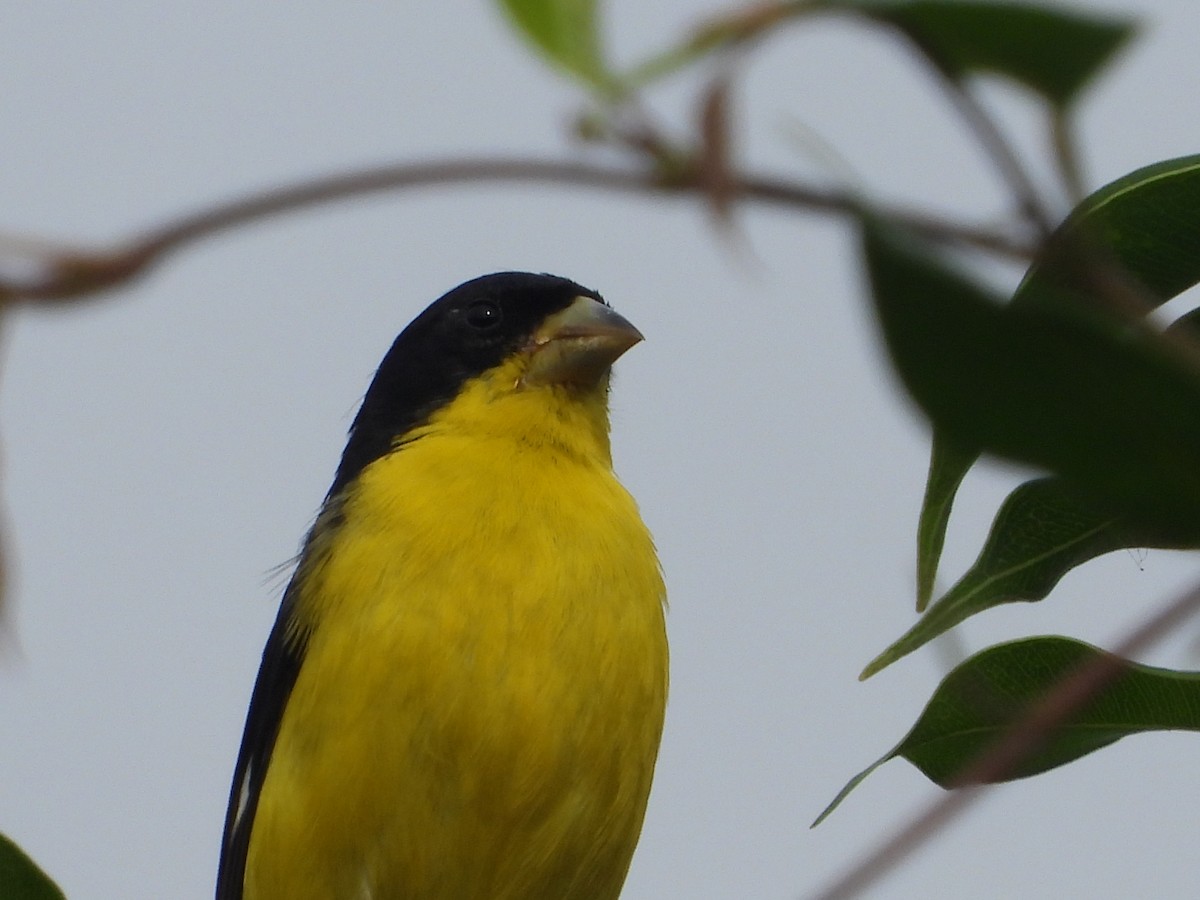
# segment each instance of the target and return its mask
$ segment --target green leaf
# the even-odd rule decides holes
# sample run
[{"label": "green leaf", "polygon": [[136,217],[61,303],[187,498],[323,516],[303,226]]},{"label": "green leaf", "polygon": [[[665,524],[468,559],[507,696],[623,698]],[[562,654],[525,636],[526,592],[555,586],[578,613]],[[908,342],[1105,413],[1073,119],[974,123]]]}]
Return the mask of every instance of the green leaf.
[{"label": "green leaf", "polygon": [[1169,160],[1140,169],[1094,192],[1072,212],[1051,241],[1052,252],[1045,254],[1032,266],[1013,298],[1014,304],[1036,304],[1038,297],[1064,289],[1081,292],[1069,261],[1065,262],[1060,249],[1082,246],[1098,249],[1107,259],[1118,265],[1148,292],[1150,301],[1164,302],[1200,282],[1200,190],[1200,154]]},{"label": "green leaf", "polygon": [[18,846],[5,836],[0,833],[0,896],[8,900],[65,900],[63,893],[57,886]]},{"label": "green leaf", "polygon": [[1093,507],[1060,478],[1045,478],[1028,481],[1014,490],[1001,506],[980,555],[967,573],[928,610],[916,624],[867,666],[860,677],[867,678],[978,612],[1006,603],[1044,599],[1067,572],[1086,561],[1117,549],[1138,547],[1175,548],[1197,546],[1197,542],[1180,542],[1171,535],[1139,530]]},{"label": "green leaf", "polygon": [[934,422],[962,446],[972,446],[1055,471],[1088,496],[1090,502],[1141,526],[1187,544],[1200,533],[1200,373],[1153,331],[1062,299],[1001,306],[991,294],[898,227],[867,217],[863,225],[863,246],[878,315],[893,363],[909,391]]},{"label": "green leaf", "polygon": [[866,16],[901,30],[948,75],[956,80],[973,73],[989,73],[1007,77],[1040,93],[1059,108],[1067,107],[1134,34],[1135,21],[1126,17],[1085,14],[1051,5],[953,0],[793,0],[787,3],[750,6],[710,21],[678,45],[666,49],[635,68],[627,77],[629,85],[641,85],[676,71],[721,48],[762,35],[785,21],[826,11],[845,12]]},{"label": "green leaf", "polygon": [[930,463],[923,502],[918,524],[917,583],[917,612],[923,612],[932,597],[939,563],[953,501],[963,478],[980,455],[978,450],[962,447],[942,431],[935,428],[933,432]]},{"label": "green leaf", "polygon": [[604,94],[612,94],[616,89],[616,80],[605,63],[598,29],[596,0],[499,0],[499,4],[522,35],[551,61]]},{"label": "green leaf", "polygon": [[[813,824],[821,822],[849,792],[877,767],[900,755],[942,787],[954,786],[959,775],[991,749],[1047,691],[1083,666],[1114,656],[1092,646],[1069,638],[1048,636],[1011,642],[988,648],[963,662],[945,677],[912,729],[898,745],[853,779]],[[1028,777],[1075,760],[1133,733],[1162,730],[1200,730],[1200,673],[1175,671],[1121,661],[1126,670],[1086,705],[1064,721],[1035,750],[1000,781]]]},{"label": "green leaf", "polygon": [[[1118,264],[1140,285],[1146,302],[1158,304],[1200,282],[1200,255],[1193,251],[1200,243],[1200,155],[1167,161],[1141,169],[1095,192],[1074,211],[1052,239],[1053,250],[1044,254],[1031,268],[1011,301],[1014,308],[1060,313],[1065,295],[1082,305],[1089,304],[1076,261],[1063,256],[1063,247],[1102,253],[1105,265]],[[997,548],[1027,545],[1030,557],[1020,567],[1025,577],[1035,570],[1048,591],[1069,568],[1110,549],[1135,546],[1197,547],[1193,516],[1184,511],[1184,520],[1173,527],[1138,527],[1129,516],[1115,516],[1112,525],[1074,542],[1071,553],[1051,551],[1059,523],[1111,518],[1088,505],[1063,499],[1039,521],[1025,522],[1002,510],[983,553],[970,572],[936,604],[934,611],[866,667],[864,678],[971,615],[999,603],[1041,599],[1045,594],[1017,584],[1013,578],[997,578]],[[974,458],[963,451],[952,453],[946,427],[935,426],[931,467],[918,532],[918,612],[931,594],[951,502],[962,476]],[[996,299],[931,257],[919,265],[934,265],[951,281],[950,291],[962,290],[975,301],[994,303]],[[1171,337],[1200,339],[1199,314],[1193,311],[1166,330]],[[1119,344],[1127,340],[1119,327],[1109,336]],[[1111,385],[1120,395],[1128,387],[1112,380]],[[1003,567],[1018,565],[1016,559],[1006,559]],[[1183,418],[1194,418],[1194,406]]]},{"label": "green leaf", "polygon": [[[1057,477],[1026,482],[1011,493],[998,512],[981,553],[967,573],[929,609],[928,613],[865,668],[861,677],[867,678],[978,612],[1004,603],[1043,600],[1070,569],[1113,550],[1135,548],[1196,549],[1200,542],[1186,536],[1141,529],[1096,510]],[[940,530],[922,541],[918,562],[931,568],[927,575],[931,583],[952,496],[964,471],[978,457],[950,446],[935,430],[930,474],[921,521],[922,532]],[[1166,329],[1170,333],[1189,333],[1200,338],[1200,308],[1181,316]],[[943,498],[942,504],[930,502],[931,494]]]},{"label": "green leaf", "polygon": [[1060,108],[1069,105],[1133,34],[1134,21],[1123,17],[1084,14],[1059,7],[1008,2],[965,2],[953,0],[829,0],[826,7],[848,9],[891,24],[905,32],[946,74],[956,79],[979,71],[1008,77],[1038,92]]}]

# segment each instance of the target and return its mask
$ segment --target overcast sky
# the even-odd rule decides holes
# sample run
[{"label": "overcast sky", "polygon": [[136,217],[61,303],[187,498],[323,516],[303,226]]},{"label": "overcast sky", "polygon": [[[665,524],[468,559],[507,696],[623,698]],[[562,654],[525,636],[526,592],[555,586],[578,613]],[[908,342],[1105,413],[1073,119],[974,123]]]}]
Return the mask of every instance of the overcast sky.
[{"label": "overcast sky", "polygon": [[[715,237],[700,204],[549,188],[474,187],[417,191],[301,214],[238,232],[185,253],[131,288],[84,307],[9,315],[0,400],[11,608],[0,678],[0,829],[22,843],[75,898],[204,898],[212,893],[225,800],[250,688],[285,577],[270,574],[292,555],[329,483],[356,403],[394,334],[443,291],[476,274],[511,268],[558,272],[599,290],[648,337],[620,362],[613,398],[615,464],[657,537],[671,595],[672,697],[653,796],[626,898],[796,898],[813,892],[942,793],[901,760],[876,771],[819,830],[807,826],[849,776],[890,747],[910,726],[947,665],[947,654],[926,650],[860,685],[860,667],[912,622],[913,533],[926,467],[927,430],[895,388],[868,317],[850,231],[836,220],[748,207],[736,214],[747,252],[732,252]],[[517,43],[487,3],[219,4],[43,0],[9,4],[2,17],[0,230],[17,234],[104,244],[175,213],[251,188],[369,163],[502,151],[554,156],[574,153],[563,136],[582,96]],[[869,895],[875,897],[1177,897],[1195,892],[1196,736],[1138,736],[1046,776],[1000,788]],[[819,179],[809,128],[831,143],[862,183],[890,197],[988,218],[1005,209],[996,182],[909,56],[878,32],[830,22],[788,29],[756,53],[737,81],[743,159],[764,169]],[[1192,0],[1146,0],[1128,5],[1145,18],[1144,35],[1090,95],[1081,115],[1088,179],[1094,186],[1154,160],[1200,151],[1198,9]],[[1064,633],[1107,645],[1200,573],[1194,558],[1158,551],[1113,554],[1070,576],[1047,603],[994,610],[961,629],[968,649],[1032,633]],[[721,4],[612,2],[611,48],[630,62]],[[996,466],[969,479],[950,529],[944,573],[969,565],[997,503],[1021,475]],[[990,89],[986,95],[1036,152],[1039,122],[1019,92]],[[655,106],[675,125],[693,115],[698,84],[681,78],[653,95]],[[1144,659],[1199,669],[1197,625]]]}]

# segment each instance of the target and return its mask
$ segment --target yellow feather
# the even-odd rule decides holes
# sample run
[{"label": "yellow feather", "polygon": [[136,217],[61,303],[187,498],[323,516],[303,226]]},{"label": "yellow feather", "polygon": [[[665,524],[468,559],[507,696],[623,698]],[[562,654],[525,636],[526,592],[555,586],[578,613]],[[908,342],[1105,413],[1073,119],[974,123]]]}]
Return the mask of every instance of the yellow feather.
[{"label": "yellow feather", "polygon": [[588,393],[560,386],[521,388],[518,359],[469,382],[456,398],[390,454],[367,466],[319,528],[301,570],[296,625],[308,637],[304,661],[284,714],[255,818],[246,873],[246,899],[495,900],[609,900],[620,891],[641,826],[661,731],[667,684],[664,589],[652,542],[633,501],[611,472],[605,384]]}]

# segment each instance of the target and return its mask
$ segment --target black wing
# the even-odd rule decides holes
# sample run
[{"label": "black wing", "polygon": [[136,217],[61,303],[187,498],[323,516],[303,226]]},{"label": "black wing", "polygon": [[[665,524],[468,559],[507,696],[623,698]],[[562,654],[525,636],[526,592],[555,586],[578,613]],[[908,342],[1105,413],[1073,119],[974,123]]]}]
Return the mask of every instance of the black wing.
[{"label": "black wing", "polygon": [[249,707],[231,789],[225,821],[215,900],[242,900],[244,875],[250,837],[258,801],[283,713],[299,672],[304,649],[302,640],[290,633],[289,623],[295,600],[296,580],[294,575],[282,599],[279,612],[267,642]]}]

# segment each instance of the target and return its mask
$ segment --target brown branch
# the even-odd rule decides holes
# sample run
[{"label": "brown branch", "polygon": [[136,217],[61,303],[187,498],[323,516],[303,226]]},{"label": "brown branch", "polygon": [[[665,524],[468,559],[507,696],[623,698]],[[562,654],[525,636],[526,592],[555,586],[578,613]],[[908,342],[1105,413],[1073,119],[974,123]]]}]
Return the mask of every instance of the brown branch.
[{"label": "brown branch", "polygon": [[[122,242],[111,252],[76,250],[44,253],[40,272],[25,278],[0,276],[0,298],[28,301],[64,301],[116,287],[140,276],[178,250],[207,238],[285,213],[362,196],[418,187],[517,182],[593,188],[610,191],[702,196],[709,187],[700,173],[686,169],[679,172],[633,171],[582,163],[516,158],[469,158],[454,160],[396,164],[308,180],[243,196],[175,218]],[[739,199],[823,213],[852,214],[860,208],[862,200],[846,192],[764,177],[735,175],[731,188]],[[897,209],[886,213],[920,234],[942,242],[957,242],[1013,258],[1029,259],[1034,249],[1029,242],[999,231],[954,222],[916,211]]]},{"label": "brown branch", "polygon": [[1133,630],[1112,652],[1085,663],[1062,679],[1050,690],[986,752],[955,779],[959,787],[928,807],[826,889],[813,896],[811,900],[845,900],[856,896],[876,882],[943,829],[980,797],[989,785],[1005,777],[1041,746],[1055,728],[1080,710],[1126,671],[1126,659],[1137,655],[1162,638],[1200,610],[1200,587],[1199,583]]},{"label": "brown branch", "polygon": [[979,102],[975,95],[950,66],[946,65],[936,51],[906,30],[910,44],[927,64],[944,94],[1016,200],[1023,215],[1038,231],[1042,239],[1048,238],[1054,229],[1054,220],[1044,204],[1038,190],[1014,149],[995,121]]},{"label": "brown branch", "polygon": [[1087,194],[1086,184],[1075,138],[1072,120],[1066,111],[1056,108],[1050,113],[1050,134],[1055,160],[1071,206],[1076,206],[1083,201]]}]

